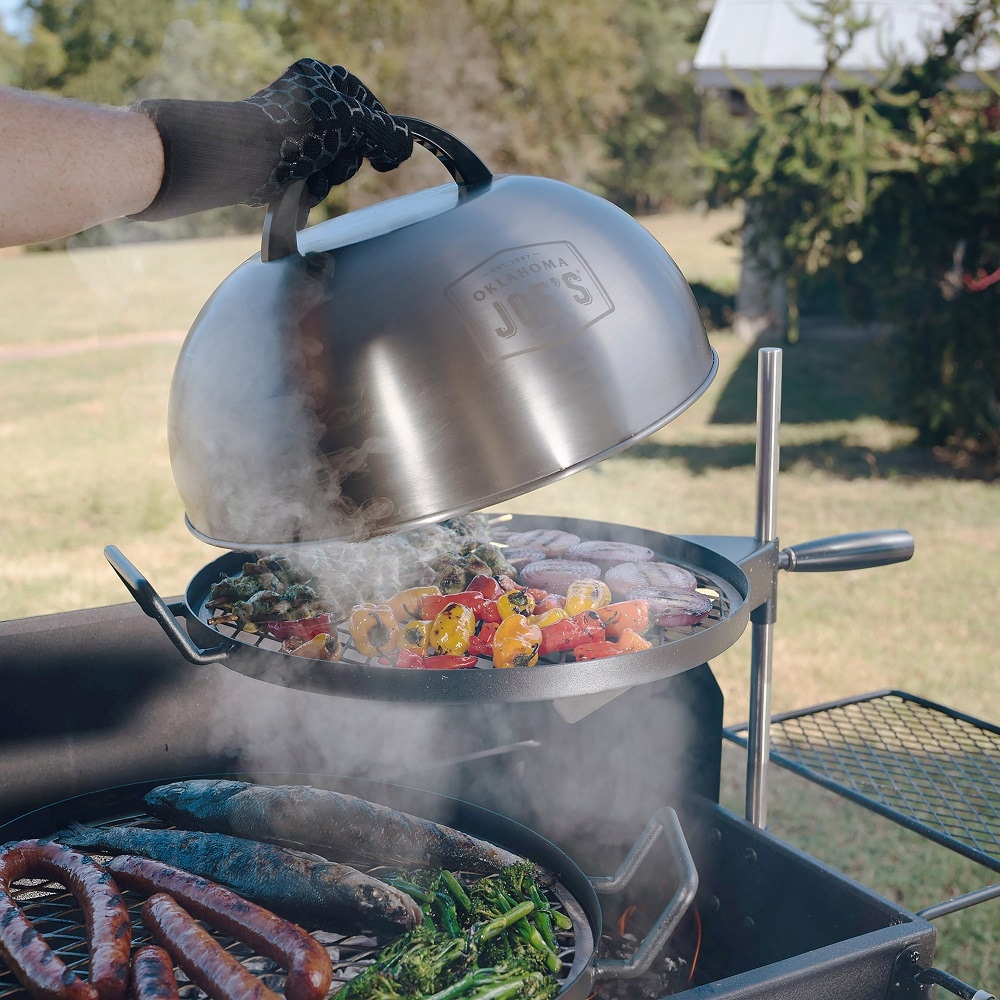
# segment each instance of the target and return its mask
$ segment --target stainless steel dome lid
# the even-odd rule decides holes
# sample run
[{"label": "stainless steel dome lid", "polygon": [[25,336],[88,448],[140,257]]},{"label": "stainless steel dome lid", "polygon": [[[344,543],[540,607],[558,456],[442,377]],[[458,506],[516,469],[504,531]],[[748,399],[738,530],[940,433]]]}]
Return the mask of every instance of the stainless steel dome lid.
[{"label": "stainless steel dome lid", "polygon": [[653,432],[687,408],[710,384],[718,366],[690,288],[670,256],[639,223],[604,199],[553,179],[516,175],[494,176],[465,145],[430,123],[408,120],[417,141],[435,153],[456,181],[383,202],[297,232],[298,191],[289,191],[268,213],[261,252],[227,277],[198,315],[180,352],[171,388],[168,427],[172,471],[193,533],[224,548],[264,548],[331,539],[358,539],[425,524],[504,501],[591,465]]}]

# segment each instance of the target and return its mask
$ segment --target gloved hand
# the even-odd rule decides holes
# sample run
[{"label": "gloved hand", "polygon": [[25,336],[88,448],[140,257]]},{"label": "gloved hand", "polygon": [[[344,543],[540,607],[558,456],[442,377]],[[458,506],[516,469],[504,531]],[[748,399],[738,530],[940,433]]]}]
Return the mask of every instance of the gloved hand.
[{"label": "gloved hand", "polygon": [[392,117],[359,79],[338,66],[331,67],[311,58],[297,61],[274,83],[241,102],[217,102],[164,99],[143,101],[133,108],[149,116],[157,126],[164,147],[165,167],[162,185],[151,205],[131,219],[154,222],[212,208],[236,204],[263,205],[271,201],[293,181],[307,179],[302,205],[310,208],[324,199],[332,186],[350,180],[366,157],[377,171],[391,171],[411,154],[413,141],[405,124]]}]

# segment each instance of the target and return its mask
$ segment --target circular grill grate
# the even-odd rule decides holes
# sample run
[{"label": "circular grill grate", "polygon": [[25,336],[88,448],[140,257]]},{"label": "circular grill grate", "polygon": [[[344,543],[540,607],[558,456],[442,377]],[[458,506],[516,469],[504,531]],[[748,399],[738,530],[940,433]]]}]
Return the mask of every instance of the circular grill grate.
[{"label": "circular grill grate", "polygon": [[[719,582],[696,572],[699,587],[714,593],[711,612],[701,621],[692,625],[667,628],[653,627],[644,636],[656,646],[662,646],[685,639],[697,632],[706,630],[727,619],[730,614],[730,601],[726,591]],[[284,654],[281,642],[262,633],[249,631],[232,624],[208,622],[219,614],[217,610],[207,607],[208,596],[198,611],[198,617],[207,626],[226,638],[264,650]],[[337,634],[343,645],[343,653],[340,662],[368,667],[392,667],[391,661],[374,656],[366,656],[358,651],[350,634],[345,620],[337,625]],[[567,652],[542,657],[539,662],[552,664],[573,662],[572,654]],[[492,669],[493,663],[489,658],[479,657],[480,668]]]}]

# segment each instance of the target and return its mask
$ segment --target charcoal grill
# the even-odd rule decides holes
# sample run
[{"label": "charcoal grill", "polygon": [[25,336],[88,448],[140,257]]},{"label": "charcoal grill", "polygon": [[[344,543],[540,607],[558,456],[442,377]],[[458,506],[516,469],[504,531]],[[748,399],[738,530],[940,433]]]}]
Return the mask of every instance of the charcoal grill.
[{"label": "charcoal grill", "polygon": [[[465,802],[394,786],[326,776],[309,778],[310,782],[447,823],[529,859],[551,874],[544,889],[552,906],[567,916],[573,927],[557,933],[557,947],[563,965],[559,974],[560,996],[568,1000],[589,995],[596,980],[634,977],[643,974],[687,911],[698,884],[697,874],[675,812],[665,807],[652,818],[613,876],[587,878],[570,858],[552,844],[508,818]],[[666,842],[665,856],[672,865],[678,882],[643,942],[629,959],[595,957],[595,948],[601,937],[601,912],[596,893],[620,893],[628,885],[660,836]],[[123,827],[164,827],[142,810],[142,796],[156,785],[147,782],[90,794],[45,807],[0,828],[0,841],[48,836],[85,816],[92,825]],[[46,879],[22,879],[15,883],[16,898],[70,969],[83,975],[88,961],[86,933],[76,900],[57,882]],[[324,934],[319,934],[335,965],[335,984],[342,985],[370,964],[386,941],[370,934]],[[226,937],[224,946],[275,990],[283,988],[283,971],[238,941]],[[136,945],[152,940],[140,920],[141,895],[126,892]],[[0,1000],[25,997],[23,990],[9,971],[0,969]],[[269,781],[282,784],[304,780],[301,775],[270,775]],[[478,876],[457,873],[470,887]],[[377,877],[386,866],[380,865],[367,869]]]},{"label": "charcoal grill", "polygon": [[[539,672],[475,670],[422,681],[439,687],[394,698],[385,687],[405,673],[361,662],[342,688],[272,673],[290,659],[210,630],[200,618],[204,580],[177,601],[161,601],[137,573],[139,603],[0,624],[7,705],[0,741],[0,817],[6,835],[55,830],[54,801],[83,820],[95,801],[103,816],[127,819],[136,812],[106,789],[209,773],[237,773],[258,781],[279,770],[319,784],[348,764],[355,779],[369,778],[457,798],[472,810],[486,809],[565,850],[584,871],[612,871],[651,814],[666,804],[675,809],[699,879],[693,904],[652,968],[672,965],[678,976],[619,978],[598,985],[599,995],[614,998],[682,996],[685,1000],[844,997],[868,1000],[933,997],[937,985],[969,998],[989,996],[934,969],[935,917],[999,895],[995,886],[912,913],[776,839],[766,829],[768,763],[773,760],[997,869],[997,729],[902,692],[885,692],[770,719],[771,641],[779,571],[845,570],[907,559],[913,542],[905,532],[876,532],[779,549],[775,530],[780,351],[763,351],[759,386],[757,511],[754,536],[676,538],[613,525],[525,520],[603,537],[652,540],[654,550],[687,562],[724,597],[708,625],[667,639],[649,654],[622,655],[577,685],[572,664],[548,664]],[[654,848],[620,899],[603,898],[589,929],[604,944],[633,906],[640,938],[675,887],[674,867]],[[751,717],[745,725],[723,731],[721,694],[709,663],[749,625],[751,632]],[[718,804],[722,738],[747,747],[747,798],[744,818]],[[946,814],[956,782],[965,790],[968,808],[933,834],[935,820]],[[190,657],[163,621],[171,623],[197,655]],[[367,735],[389,733],[392,739],[358,747]],[[489,688],[498,673],[510,675],[509,688]],[[902,745],[893,720],[909,718]],[[991,814],[972,793],[977,787],[994,806]]]}]

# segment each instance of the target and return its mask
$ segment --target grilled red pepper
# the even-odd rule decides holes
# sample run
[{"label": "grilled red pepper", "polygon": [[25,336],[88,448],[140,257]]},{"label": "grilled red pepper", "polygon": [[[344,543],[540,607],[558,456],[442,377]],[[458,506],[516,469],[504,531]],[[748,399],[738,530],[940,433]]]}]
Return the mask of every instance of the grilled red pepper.
[{"label": "grilled red pepper", "polygon": [[482,593],[488,600],[496,601],[505,592],[498,579],[494,577],[480,574],[473,578],[465,590]]},{"label": "grilled red pepper", "polygon": [[541,629],[542,637],[539,650],[540,656],[570,650],[585,644],[605,640],[605,630],[602,622],[594,611],[585,611],[573,617],[556,622]]},{"label": "grilled red pepper", "polygon": [[492,622],[481,622],[476,632],[470,637],[469,654],[484,657],[491,657],[493,651],[492,647],[493,641],[498,625]]},{"label": "grilled red pepper", "polygon": [[332,614],[323,614],[315,617],[294,620],[263,622],[259,623],[269,636],[279,641],[283,641],[290,638],[311,639],[321,633],[335,633],[335,627]]},{"label": "grilled red pepper", "polygon": [[476,667],[478,663],[478,657],[470,655],[421,655],[413,651],[404,649],[399,652],[396,662],[396,667],[412,669],[464,669]]},{"label": "grilled red pepper", "polygon": [[533,594],[537,593],[540,597],[536,595],[535,612],[536,616],[556,608],[565,609],[566,599],[564,595],[552,594],[541,591],[532,591]]},{"label": "grilled red pepper", "polygon": [[573,651],[574,659],[579,662],[619,655],[628,651],[619,647],[618,643],[608,640],[580,644]]},{"label": "grilled red pepper", "polygon": [[497,610],[496,601],[489,600],[481,593],[474,591],[464,591],[456,594],[439,596],[435,595],[429,595],[420,599],[419,606],[420,618],[424,620],[434,620],[448,604],[457,603],[471,610],[476,619],[482,621],[500,621],[500,616]]}]

